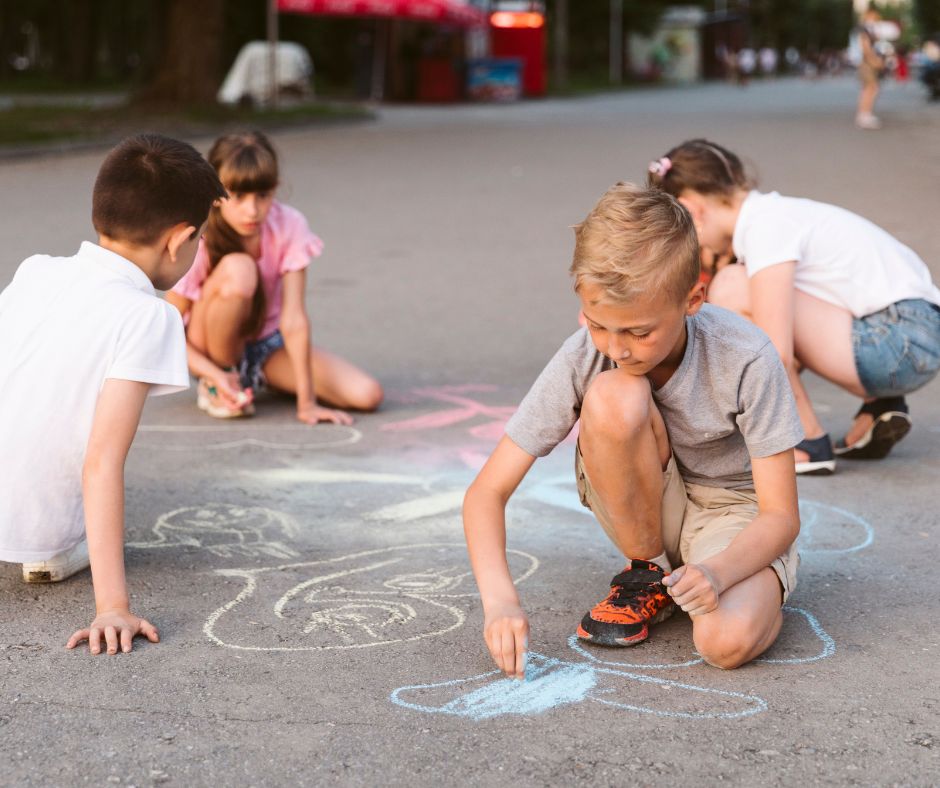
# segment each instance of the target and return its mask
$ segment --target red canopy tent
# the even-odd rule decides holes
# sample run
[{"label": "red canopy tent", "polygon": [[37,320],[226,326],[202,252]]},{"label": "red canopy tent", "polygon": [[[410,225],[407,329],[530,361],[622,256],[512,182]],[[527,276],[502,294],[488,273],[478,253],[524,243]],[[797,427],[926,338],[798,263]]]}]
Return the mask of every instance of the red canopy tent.
[{"label": "red canopy tent", "polygon": [[458,0],[277,0],[277,11],[284,13],[296,13],[301,14],[401,19],[449,24],[465,27],[480,26],[487,24],[487,15],[480,9]]},{"label": "red canopy tent", "polygon": [[[269,0],[269,38],[274,52],[273,42],[277,40],[277,13],[292,13],[308,15],[370,18],[385,22],[378,37],[373,56],[372,83],[372,99],[382,100],[384,90],[386,53],[388,45],[388,20],[407,20],[468,28],[486,26],[489,17],[480,9],[459,0]],[[272,60],[269,73],[275,74],[275,65]]]}]

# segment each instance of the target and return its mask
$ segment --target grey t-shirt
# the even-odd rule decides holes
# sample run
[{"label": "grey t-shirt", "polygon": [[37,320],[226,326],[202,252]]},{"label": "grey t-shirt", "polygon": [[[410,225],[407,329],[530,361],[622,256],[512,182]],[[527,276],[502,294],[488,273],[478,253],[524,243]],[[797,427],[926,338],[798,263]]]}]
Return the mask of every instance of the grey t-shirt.
[{"label": "grey t-shirt", "polygon": [[[765,457],[792,448],[804,437],[787,374],[769,338],[759,328],[730,311],[705,304],[696,315],[686,318],[688,341],[681,364],[666,384],[652,393],[663,417],[680,473],[686,482],[731,489],[753,488],[750,457]],[[580,329],[567,340],[544,369],[505,428],[508,435],[521,449],[538,458],[547,454],[566,437],[579,417],[584,395],[595,376],[615,365],[595,348],[587,328]]]}]

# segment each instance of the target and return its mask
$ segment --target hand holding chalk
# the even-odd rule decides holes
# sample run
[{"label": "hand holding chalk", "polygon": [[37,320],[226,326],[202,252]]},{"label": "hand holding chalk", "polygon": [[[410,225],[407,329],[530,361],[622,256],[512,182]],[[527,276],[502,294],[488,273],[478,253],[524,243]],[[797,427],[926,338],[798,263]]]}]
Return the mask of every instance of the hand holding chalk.
[{"label": "hand holding chalk", "polygon": [[487,611],[484,623],[484,638],[495,664],[510,677],[524,680],[528,643],[529,625],[526,615],[518,604],[504,604]]},{"label": "hand holding chalk", "polygon": [[253,403],[253,392],[251,388],[242,389],[238,373],[230,370],[224,370],[222,374],[212,379],[212,384],[209,389],[210,395],[221,397],[227,407],[241,408]]},{"label": "hand holding chalk", "polygon": [[663,579],[663,583],[677,605],[691,616],[701,615],[714,611],[718,606],[720,591],[712,573],[703,565],[697,564],[687,564],[673,571]]}]

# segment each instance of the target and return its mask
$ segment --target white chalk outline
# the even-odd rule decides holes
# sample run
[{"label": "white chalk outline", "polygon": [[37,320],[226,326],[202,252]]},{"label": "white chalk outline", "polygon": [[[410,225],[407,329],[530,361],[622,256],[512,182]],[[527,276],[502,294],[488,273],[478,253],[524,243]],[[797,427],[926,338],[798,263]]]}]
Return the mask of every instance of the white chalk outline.
[{"label": "white chalk outline", "polygon": [[[398,551],[443,547],[465,549],[465,543],[421,543],[374,549],[327,559],[286,564],[274,567],[251,569],[217,569],[214,573],[227,577],[237,577],[245,581],[245,586],[235,597],[210,615],[203,627],[204,634],[219,646],[244,651],[319,651],[358,648],[367,648],[415,641],[444,634],[462,626],[466,620],[466,614],[460,608],[439,602],[434,599],[461,599],[479,596],[477,592],[447,594],[435,592],[411,593],[396,589],[385,592],[378,591],[348,592],[351,596],[341,601],[350,602],[360,594],[364,597],[355,601],[364,603],[369,601],[366,597],[380,597],[384,595],[415,599],[450,612],[456,620],[445,628],[408,637],[361,644],[298,646],[246,646],[226,642],[215,634],[215,626],[222,617],[253,595],[258,588],[258,576],[265,573],[332,564]],[[274,615],[283,618],[282,611],[292,598],[313,585],[364,571],[372,571],[402,559],[394,559],[364,567],[356,567],[305,580],[288,590],[274,605]],[[529,578],[538,570],[540,563],[536,557],[518,550],[508,549],[507,554],[519,556],[528,561],[529,566],[513,583],[518,584]],[[373,599],[378,606],[387,604],[387,600]]]},{"label": "white chalk outline", "polygon": [[289,425],[278,426],[257,424],[253,425],[238,424],[225,426],[207,425],[140,425],[137,432],[164,433],[207,433],[245,431],[261,431],[270,432],[280,430],[302,431],[309,430],[308,434],[314,434],[313,429],[320,431],[325,429],[345,431],[347,436],[323,442],[284,443],[252,438],[243,438],[223,443],[194,446],[164,445],[152,445],[145,443],[135,443],[135,448],[157,451],[174,451],[225,450],[246,447],[255,447],[292,450],[317,450],[352,445],[362,440],[363,434],[358,430],[347,425],[323,424],[315,428]]},{"label": "white chalk outline", "polygon": [[[212,531],[203,531],[197,528],[190,529],[172,524],[171,519],[186,512],[195,513],[206,510],[218,513],[218,509],[240,509],[250,516],[254,513],[262,514],[272,521],[266,526],[279,529],[287,539],[295,537],[300,533],[299,525],[288,515],[266,507],[208,502],[199,505],[182,507],[159,516],[151,531],[158,539],[148,542],[128,542],[125,547],[133,549],[188,547],[202,549],[220,557],[229,558],[238,551],[249,553],[260,552],[264,557],[281,560],[298,556],[297,551],[282,542],[265,540],[262,531],[256,527],[246,529],[226,528],[223,521],[214,521],[220,528],[215,533],[233,534],[235,540],[228,543],[204,545],[199,537],[212,535]],[[177,542],[169,539],[164,529],[177,537]],[[246,536],[255,536],[258,541],[247,541]]]}]

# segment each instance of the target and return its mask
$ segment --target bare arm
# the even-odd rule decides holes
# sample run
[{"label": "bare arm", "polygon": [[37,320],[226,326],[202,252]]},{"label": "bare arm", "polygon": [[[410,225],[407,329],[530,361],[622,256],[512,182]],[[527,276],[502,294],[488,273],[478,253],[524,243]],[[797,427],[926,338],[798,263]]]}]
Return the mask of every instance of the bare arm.
[{"label": "bare arm", "polygon": [[815,438],[826,433],[816,414],[811,401],[800,378],[801,364],[797,357],[794,339],[795,311],[795,261],[788,261],[762,270],[750,279],[750,295],[754,322],[768,335],[783,363],[795,398],[801,423],[808,438]]},{"label": "bare arm", "polygon": [[767,567],[788,549],[798,536],[800,527],[797,488],[792,449],[764,458],[752,458],[753,473],[759,508],[758,515],[738,534],[726,549],[698,564],[687,565],[670,574],[665,581],[670,593],[678,604],[692,616],[711,612],[719,606],[721,593]]},{"label": "bare arm", "polygon": [[484,610],[484,637],[495,663],[509,675],[523,678],[529,627],[511,576],[506,556],[505,508],[509,499],[536,459],[518,447],[508,436],[504,436],[466,493],[463,510],[464,527],[472,569],[479,589]]},{"label": "bare arm", "polygon": [[87,537],[95,597],[96,615],[90,627],[73,633],[67,645],[70,649],[87,638],[92,653],[99,654],[101,635],[106,639],[108,654],[116,653],[119,646],[125,653],[131,650],[133,637],[141,633],[156,643],[158,636],[154,626],[130,613],[124,566],[124,464],[135,434],[150,384],[133,381],[108,379],[99,394],[84,463],[82,483]]},{"label": "bare arm", "polygon": [[288,272],[282,279],[283,292],[282,311],[279,325],[293,372],[296,388],[297,416],[299,420],[309,424],[315,424],[321,421],[347,424],[352,423],[351,417],[342,412],[318,406],[316,402],[311,355],[310,325],[305,306],[305,288],[306,270]]},{"label": "bare arm", "polygon": [[781,358],[788,372],[795,367],[794,337],[795,271],[796,261],[789,261],[767,267],[757,272],[749,281],[750,296],[753,319],[754,323],[767,334]]},{"label": "bare arm", "polygon": [[[205,378],[212,384],[229,407],[239,407],[247,404],[243,398],[241,384],[236,373],[224,370],[216,364],[204,353],[190,342],[188,330],[186,336],[187,362],[190,373],[197,378]],[[166,296],[167,302],[175,306],[184,318],[189,313],[192,306],[191,300],[172,291],[167,291]]]}]

